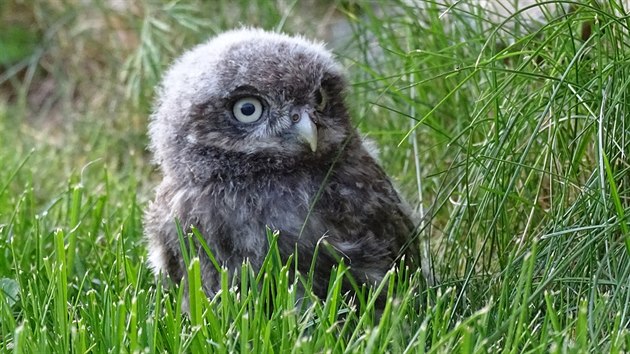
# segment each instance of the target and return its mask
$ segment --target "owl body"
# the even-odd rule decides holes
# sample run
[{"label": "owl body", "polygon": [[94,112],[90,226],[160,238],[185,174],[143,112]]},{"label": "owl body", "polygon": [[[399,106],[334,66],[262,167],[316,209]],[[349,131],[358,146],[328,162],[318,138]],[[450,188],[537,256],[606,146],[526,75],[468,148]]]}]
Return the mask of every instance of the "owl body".
[{"label": "owl body", "polygon": [[[346,85],[343,74],[331,55],[319,45],[300,38],[258,30],[244,29],[225,33],[188,52],[173,65],[164,78],[150,125],[151,148],[163,174],[163,180],[145,214],[145,225],[151,264],[156,271],[163,271],[178,282],[186,276],[176,225],[176,219],[187,233],[192,225],[200,231],[217,261],[229,270],[236,270],[246,259],[256,268],[260,267],[268,249],[267,229],[279,231],[278,246],[284,258],[298,250],[298,270],[308,273],[316,246],[325,240],[327,247],[321,247],[315,260],[314,293],[324,297],[331,270],[342,256],[356,279],[365,283],[379,282],[402,253],[414,230],[409,210],[382,169],[368,151],[350,121],[343,98]],[[206,292],[211,296],[219,290],[219,276],[208,258],[201,253],[202,281]]]}]

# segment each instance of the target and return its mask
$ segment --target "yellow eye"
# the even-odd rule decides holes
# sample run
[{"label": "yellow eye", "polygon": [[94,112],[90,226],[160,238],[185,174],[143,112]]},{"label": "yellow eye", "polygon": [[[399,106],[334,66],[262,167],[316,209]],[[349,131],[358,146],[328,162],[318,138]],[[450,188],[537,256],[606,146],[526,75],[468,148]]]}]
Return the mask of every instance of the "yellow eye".
[{"label": "yellow eye", "polygon": [[315,92],[315,106],[316,110],[321,111],[326,107],[327,99],[326,93],[321,87],[316,91]]},{"label": "yellow eye", "polygon": [[263,112],[263,108],[260,100],[254,97],[246,97],[238,100],[234,105],[232,110],[235,118],[241,122],[245,123],[249,123],[257,121],[261,117]]}]

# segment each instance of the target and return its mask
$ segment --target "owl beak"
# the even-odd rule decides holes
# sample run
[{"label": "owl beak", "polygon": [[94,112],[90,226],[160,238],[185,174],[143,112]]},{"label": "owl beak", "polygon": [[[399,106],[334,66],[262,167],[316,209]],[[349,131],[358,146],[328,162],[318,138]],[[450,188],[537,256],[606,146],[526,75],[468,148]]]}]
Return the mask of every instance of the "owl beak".
[{"label": "owl beak", "polygon": [[306,143],[308,143],[312,151],[315,152],[317,148],[317,140],[318,136],[317,131],[317,127],[313,121],[314,120],[311,116],[307,110],[301,110],[298,112],[293,113],[291,117],[293,121],[293,129],[297,134],[300,139]]}]

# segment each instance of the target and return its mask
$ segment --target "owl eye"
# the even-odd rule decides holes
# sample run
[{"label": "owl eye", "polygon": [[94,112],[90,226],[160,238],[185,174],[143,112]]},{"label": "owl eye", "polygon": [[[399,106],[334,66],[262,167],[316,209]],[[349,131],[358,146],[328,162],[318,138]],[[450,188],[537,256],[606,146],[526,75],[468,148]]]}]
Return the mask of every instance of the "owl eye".
[{"label": "owl eye", "polygon": [[254,97],[246,97],[238,100],[234,105],[232,110],[235,118],[241,122],[246,123],[250,123],[256,121],[261,117],[263,112],[263,108],[260,100]]},{"label": "owl eye", "polygon": [[325,92],[321,87],[316,91],[315,92],[315,106],[316,110],[321,111],[325,108],[327,101],[327,97]]}]

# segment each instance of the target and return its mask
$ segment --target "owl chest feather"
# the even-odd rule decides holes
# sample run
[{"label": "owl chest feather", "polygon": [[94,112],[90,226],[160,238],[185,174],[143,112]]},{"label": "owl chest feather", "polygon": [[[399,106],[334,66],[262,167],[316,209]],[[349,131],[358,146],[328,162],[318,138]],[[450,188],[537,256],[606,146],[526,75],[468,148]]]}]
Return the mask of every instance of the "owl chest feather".
[{"label": "owl chest feather", "polygon": [[263,258],[267,248],[266,229],[279,230],[283,233],[290,234],[297,232],[306,219],[310,202],[313,197],[313,188],[308,187],[309,182],[305,179],[292,177],[288,182],[274,179],[254,181],[226,181],[210,183],[202,188],[182,188],[182,193],[173,193],[171,201],[171,209],[174,215],[183,225],[197,227],[219,260],[230,263],[232,260],[237,263],[247,257],[255,263]]},{"label": "owl chest feather", "polygon": [[407,236],[411,228],[407,215],[401,208],[400,199],[382,169],[365,153],[358,156],[350,156],[331,170],[328,164],[319,169],[311,167],[293,170],[289,173],[270,173],[254,176],[236,176],[210,181],[202,186],[189,184],[179,189],[183,192],[173,194],[171,209],[182,225],[193,226],[199,229],[218,259],[238,264],[247,257],[255,263],[260,262],[266,253],[268,242],[266,236],[267,230],[279,231],[281,241],[291,249],[290,245],[300,243],[310,249],[324,237],[345,247],[363,247],[367,244],[380,244],[372,252],[386,252],[399,246],[394,240],[396,236]]}]

